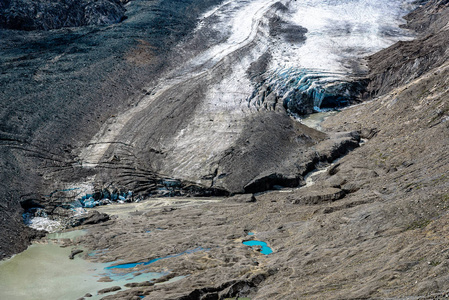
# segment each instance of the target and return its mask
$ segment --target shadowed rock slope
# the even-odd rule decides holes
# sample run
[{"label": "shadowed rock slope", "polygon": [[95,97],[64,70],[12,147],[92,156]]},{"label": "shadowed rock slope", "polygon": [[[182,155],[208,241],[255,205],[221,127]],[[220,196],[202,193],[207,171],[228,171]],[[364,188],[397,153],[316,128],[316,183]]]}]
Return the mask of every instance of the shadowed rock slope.
[{"label": "shadowed rock slope", "polygon": [[102,1],[76,1],[70,0],[62,1],[42,0],[38,1],[20,0],[2,0],[0,3],[0,28],[20,30],[47,30],[56,29],[64,27],[74,27],[92,25],[107,25],[117,23],[121,21],[125,18],[125,10],[122,1],[110,1],[106,0]]},{"label": "shadowed rock slope", "polygon": [[73,150],[86,145],[107,119],[128,107],[135,97],[145,94],[144,85],[158,78],[159,74],[168,67],[173,55],[168,50],[194,28],[200,13],[218,1],[135,1],[127,6],[128,20],[108,26],[95,26],[73,27],[47,31],[24,31],[1,29],[0,34],[0,165],[0,211],[0,225],[3,229],[0,235],[0,257],[4,257],[25,249],[28,243],[19,232],[25,230],[21,219],[22,207],[38,206],[49,202],[51,193],[62,188],[55,183],[55,177],[62,181],[82,181],[92,175],[91,170],[76,169],[77,157]]}]

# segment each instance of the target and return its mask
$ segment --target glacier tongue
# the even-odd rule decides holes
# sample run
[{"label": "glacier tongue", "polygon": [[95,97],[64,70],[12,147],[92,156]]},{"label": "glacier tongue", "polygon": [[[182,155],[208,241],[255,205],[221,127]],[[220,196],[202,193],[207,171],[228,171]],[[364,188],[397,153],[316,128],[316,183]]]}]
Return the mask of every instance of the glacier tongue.
[{"label": "glacier tongue", "polygon": [[[411,1],[356,0],[334,1],[303,0],[299,1],[253,0],[237,0],[223,3],[203,15],[195,31],[175,47],[175,67],[161,74],[157,84],[148,88],[152,93],[146,93],[129,109],[107,121],[79,156],[82,165],[90,168],[103,167],[101,182],[117,181],[127,183],[129,189],[145,189],[137,176],[153,178],[156,174],[191,182],[208,188],[215,187],[231,192],[242,192],[247,184],[272,173],[297,183],[300,171],[290,166],[301,166],[306,156],[297,157],[298,148],[307,150],[312,141],[296,140],[298,136],[315,136],[317,142],[323,138],[319,133],[304,133],[307,129],[291,124],[286,111],[296,114],[308,114],[326,107],[338,107],[353,102],[363,90],[362,78],[366,71],[362,57],[388,46],[400,39],[411,38],[398,26],[404,22],[400,17],[404,12],[404,5]],[[117,163],[124,173],[107,170],[110,163]],[[276,136],[261,134],[268,131],[276,132]],[[150,190],[156,184],[147,184]],[[272,151],[274,142],[278,150]]]}]

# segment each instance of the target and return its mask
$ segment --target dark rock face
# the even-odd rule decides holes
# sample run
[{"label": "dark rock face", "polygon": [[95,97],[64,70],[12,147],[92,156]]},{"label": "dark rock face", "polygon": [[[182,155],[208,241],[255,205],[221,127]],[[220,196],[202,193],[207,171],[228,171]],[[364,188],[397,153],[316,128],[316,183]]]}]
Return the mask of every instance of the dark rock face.
[{"label": "dark rock face", "polygon": [[270,29],[269,34],[273,36],[282,37],[288,41],[292,43],[300,43],[305,42],[306,38],[305,34],[309,31],[305,28],[300,26],[294,25],[289,24],[281,19],[279,16],[275,15],[270,19],[269,28]]},{"label": "dark rock face", "polygon": [[74,257],[78,254],[82,253],[83,251],[84,250],[77,249],[76,250],[72,250],[70,256],[69,254],[69,259],[74,259]]},{"label": "dark rock face", "polygon": [[319,204],[325,202],[330,202],[338,200],[345,196],[345,192],[337,188],[331,188],[329,187],[325,188],[319,187],[317,188],[305,188],[302,192],[298,197],[294,197],[288,198],[287,196],[287,200],[289,200],[294,204],[305,204],[309,205],[314,204]]},{"label": "dark rock face", "polygon": [[23,224],[21,210],[13,201],[8,202],[4,201],[1,203],[7,207],[0,207],[0,225],[3,229],[0,235],[0,260],[10,257],[13,254],[24,251],[28,246],[30,240],[37,239],[46,235],[46,231],[38,231],[27,227]]},{"label": "dark rock face", "polygon": [[419,33],[429,34],[433,33],[437,33],[446,26],[448,21],[448,17],[446,11],[449,5],[449,2],[446,0],[439,0],[433,1],[425,0],[421,0],[420,3],[421,3],[420,7],[409,14],[404,18],[408,21],[405,27],[413,30]]},{"label": "dark rock face", "polygon": [[112,292],[116,291],[121,290],[121,287],[117,286],[113,286],[115,287],[106,288],[98,291],[98,294],[103,294]]},{"label": "dark rock face", "polygon": [[399,42],[392,46],[369,57],[368,62],[371,71],[369,76],[370,82],[368,86],[368,92],[372,95],[382,94],[388,92],[421,76],[427,72],[441,65],[448,60],[449,54],[447,50],[447,42],[449,38],[449,30],[443,28],[449,21],[449,17],[447,11],[449,7],[447,1],[429,1],[427,4],[420,7],[406,17],[408,21],[406,27],[411,29],[416,30],[420,33],[420,37],[412,41]]},{"label": "dark rock face", "polygon": [[64,27],[75,27],[91,25],[107,25],[117,23],[123,20],[125,11],[122,3],[118,0],[64,0],[60,1],[50,0],[2,0],[0,3],[0,28],[20,30],[47,30],[56,29]]},{"label": "dark rock face", "polygon": [[73,226],[78,226],[96,224],[108,221],[111,218],[106,214],[102,213],[98,213],[100,212],[93,210],[95,211],[90,211],[88,215],[86,216],[80,217],[75,219],[72,225]]}]

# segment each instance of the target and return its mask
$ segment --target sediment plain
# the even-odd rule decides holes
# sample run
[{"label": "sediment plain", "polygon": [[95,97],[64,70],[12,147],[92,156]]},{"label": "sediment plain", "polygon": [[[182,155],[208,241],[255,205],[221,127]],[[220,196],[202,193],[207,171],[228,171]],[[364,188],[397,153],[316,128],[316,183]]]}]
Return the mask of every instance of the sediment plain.
[{"label": "sediment plain", "polygon": [[[179,182],[176,192],[183,196],[174,198],[146,197],[138,203],[102,206],[94,209],[111,216],[82,226],[88,233],[67,245],[105,251],[88,259],[99,262],[141,263],[165,257],[148,265],[137,264],[133,270],[139,272],[167,272],[168,276],[158,279],[159,284],[131,281],[127,289],[108,295],[103,299],[219,299],[245,297],[252,299],[444,299],[449,291],[449,241],[448,237],[449,181],[449,51],[449,4],[445,0],[425,2],[406,17],[406,27],[416,32],[416,39],[398,43],[367,58],[367,69],[360,71],[368,83],[361,103],[343,109],[320,124],[320,131],[305,126],[290,118],[276,98],[241,110],[236,114],[226,114],[203,103],[202,84],[194,85],[195,80],[218,86],[227,72],[233,72],[234,61],[251,54],[253,44],[217,63],[213,70],[203,73],[201,67],[194,66],[198,77],[189,76],[188,86],[181,81],[173,87],[148,90],[148,80],[155,70],[164,70],[171,54],[138,41],[123,52],[134,65],[110,64],[124,68],[107,74],[122,81],[107,80],[109,86],[75,88],[83,95],[111,97],[114,106],[86,100],[82,103],[67,102],[67,111],[54,108],[61,121],[32,114],[27,122],[11,122],[16,107],[3,100],[5,124],[18,126],[21,131],[12,137],[3,129],[2,162],[5,166],[2,183],[6,197],[2,205],[3,226],[1,249],[6,256],[25,248],[28,238],[21,239],[14,233],[37,235],[19,223],[23,208],[39,205],[51,213],[70,193],[49,193],[90,177],[95,178],[97,187],[112,184],[147,194],[164,187],[161,182]],[[266,255],[241,243],[247,240],[265,241],[274,253]],[[24,80],[23,90],[29,88],[30,102],[40,93],[47,96],[48,90],[34,90],[35,83]],[[258,75],[269,60],[267,55],[248,69]],[[187,156],[196,143],[203,145],[208,141],[211,145]],[[205,126],[213,130],[206,140],[194,132],[203,133]],[[201,44],[215,40],[216,36],[204,35]],[[13,99],[13,90],[4,89],[3,94]],[[65,93],[72,90],[54,88],[53,93]],[[70,148],[65,148],[67,138],[74,142]],[[49,81],[51,72],[44,72],[43,78]],[[79,76],[93,76],[88,69]],[[147,54],[162,53],[153,60]],[[27,130],[33,132],[33,139],[26,135]],[[16,151],[34,154],[19,156]],[[229,118],[222,124],[218,118]],[[296,36],[295,42],[305,42]],[[309,173],[316,168],[322,172]]]}]

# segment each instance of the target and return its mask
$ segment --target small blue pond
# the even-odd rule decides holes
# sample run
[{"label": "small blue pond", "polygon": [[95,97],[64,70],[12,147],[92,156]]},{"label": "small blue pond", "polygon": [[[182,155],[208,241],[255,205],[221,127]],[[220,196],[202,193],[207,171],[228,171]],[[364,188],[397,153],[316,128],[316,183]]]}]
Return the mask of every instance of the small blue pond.
[{"label": "small blue pond", "polygon": [[261,253],[265,255],[271,254],[274,251],[269,247],[268,247],[267,243],[260,241],[245,241],[242,243],[248,246],[261,246]]},{"label": "small blue pond", "polygon": [[163,259],[171,258],[180,256],[184,254],[187,254],[194,253],[199,251],[208,250],[201,247],[185,251],[180,253],[167,256],[159,258],[152,259],[146,262],[130,263],[125,264],[121,264],[113,266],[106,267],[105,269],[126,269],[133,268],[140,265],[148,265]]},{"label": "small blue pond", "polygon": [[247,235],[252,236],[255,234],[252,232],[248,232]]}]

